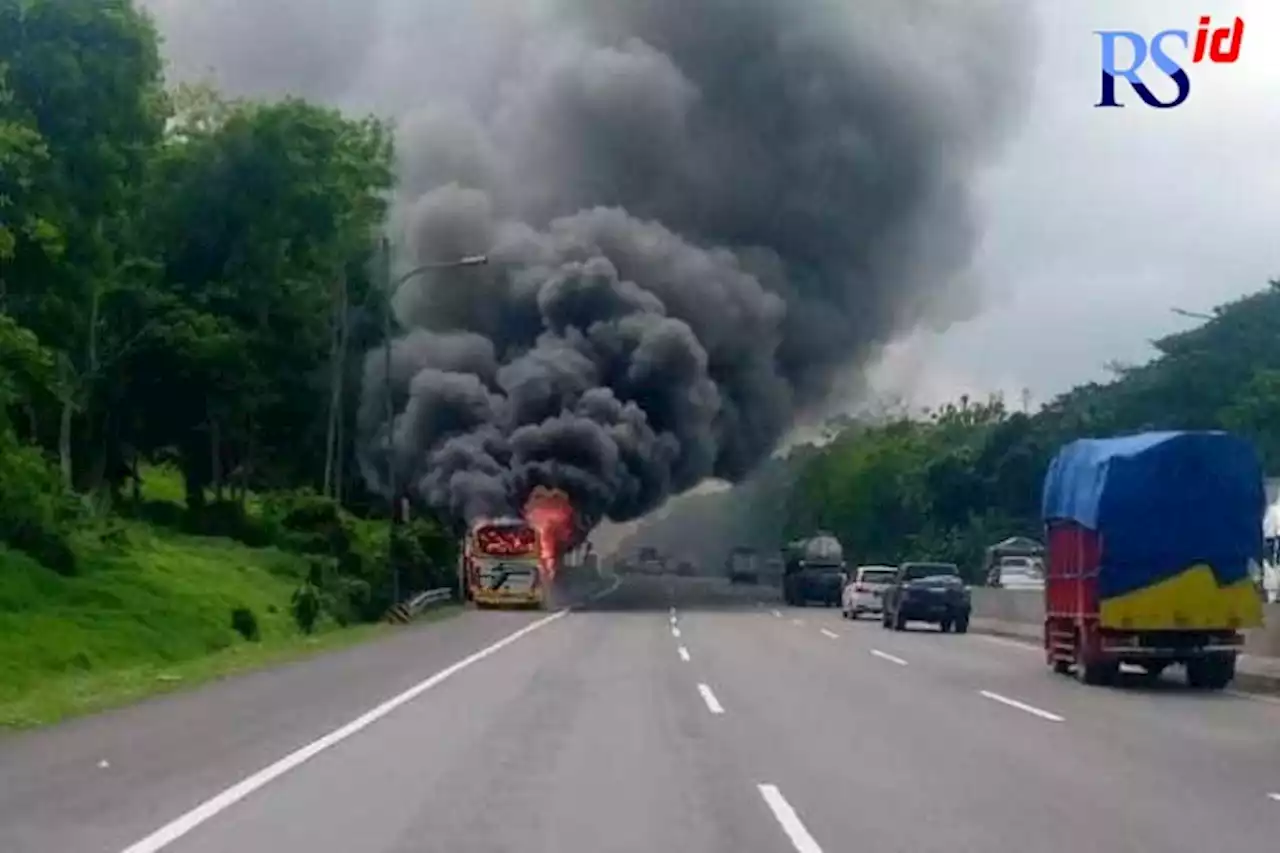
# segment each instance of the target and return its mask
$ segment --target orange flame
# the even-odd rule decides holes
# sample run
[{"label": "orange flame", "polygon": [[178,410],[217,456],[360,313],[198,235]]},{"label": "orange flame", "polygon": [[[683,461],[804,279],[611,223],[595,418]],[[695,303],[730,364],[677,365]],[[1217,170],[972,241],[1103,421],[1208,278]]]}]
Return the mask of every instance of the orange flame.
[{"label": "orange flame", "polygon": [[540,552],[540,571],[545,582],[551,582],[555,578],[560,555],[572,539],[574,520],[574,511],[567,494],[560,490],[538,486],[533,490],[525,504],[524,515],[527,522],[538,531]]}]

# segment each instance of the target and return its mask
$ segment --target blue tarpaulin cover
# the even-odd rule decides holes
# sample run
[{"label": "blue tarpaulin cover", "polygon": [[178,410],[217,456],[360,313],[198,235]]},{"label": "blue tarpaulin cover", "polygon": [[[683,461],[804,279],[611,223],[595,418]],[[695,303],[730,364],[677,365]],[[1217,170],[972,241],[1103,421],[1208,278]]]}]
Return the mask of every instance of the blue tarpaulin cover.
[{"label": "blue tarpaulin cover", "polygon": [[1062,448],[1050,464],[1043,488],[1042,511],[1044,521],[1070,520],[1099,533],[1103,542],[1097,592],[1103,599],[1142,588],[1176,575],[1195,563],[1209,563],[1219,584],[1231,584],[1247,576],[1249,559],[1261,556],[1262,522],[1266,507],[1264,476],[1257,453],[1249,442],[1224,432],[1152,432],[1117,438],[1076,440]]}]

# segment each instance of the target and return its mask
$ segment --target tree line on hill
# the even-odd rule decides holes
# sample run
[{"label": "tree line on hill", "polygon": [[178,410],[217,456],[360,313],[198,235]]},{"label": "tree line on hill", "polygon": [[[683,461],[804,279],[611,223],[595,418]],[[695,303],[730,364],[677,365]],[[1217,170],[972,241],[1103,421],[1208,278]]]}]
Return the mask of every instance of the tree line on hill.
[{"label": "tree line on hill", "polygon": [[998,397],[979,402],[965,398],[934,411],[902,412],[874,420],[848,420],[831,442],[819,448],[811,445],[774,459],[750,481],[730,491],[683,498],[680,510],[640,528],[632,539],[695,555],[708,571],[720,566],[731,546],[744,543],[774,553],[787,540],[825,528],[840,537],[850,560],[865,564],[925,557],[957,561],[971,580],[979,581],[984,548],[1012,534],[1040,538],[1040,488],[1051,456],[1069,440],[1163,429],[1228,429],[1253,441],[1268,473],[1280,470],[1280,280],[1262,290],[1217,308],[1199,325],[1154,341],[1155,357],[1140,366],[1111,365],[1112,380],[1078,386],[1034,412],[1013,411]]}]

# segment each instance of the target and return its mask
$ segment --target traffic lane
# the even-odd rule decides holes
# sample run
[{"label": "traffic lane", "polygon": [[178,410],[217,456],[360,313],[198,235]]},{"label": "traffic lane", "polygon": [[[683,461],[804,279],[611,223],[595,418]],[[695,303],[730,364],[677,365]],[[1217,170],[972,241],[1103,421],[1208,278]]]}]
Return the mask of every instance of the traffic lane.
[{"label": "traffic lane", "polygon": [[[928,625],[902,632],[884,631],[878,623],[845,623],[844,633],[854,642],[872,644],[905,660],[958,689],[975,685],[1065,717],[1131,761],[1158,760],[1172,749],[1196,760],[1210,773],[1215,771],[1233,784],[1262,786],[1273,792],[1280,783],[1276,732],[1280,724],[1280,704],[1222,692],[1195,691],[1186,687],[1180,668],[1153,683],[1137,670],[1123,672],[1119,686],[1107,688],[1080,684],[1071,677],[1054,674],[1046,665],[1040,648],[976,634],[944,635]],[[825,620],[814,621],[820,628]]]},{"label": "traffic lane", "polygon": [[120,849],[170,817],[340,725],[436,671],[546,614],[519,612],[468,612],[440,622],[406,627],[385,639],[283,666],[239,676],[44,730],[0,738],[0,849],[6,853],[68,853]]},{"label": "traffic lane", "polygon": [[386,853],[428,850],[515,851],[522,853],[586,853],[665,850],[777,852],[762,806],[733,754],[718,751],[715,733],[722,719],[710,713],[699,695],[689,665],[678,658],[666,612],[659,614],[570,614],[463,671],[388,716],[233,805],[167,848],[165,853],[222,853],[227,850],[305,850],[309,853]]},{"label": "traffic lane", "polygon": [[824,850],[846,849],[853,844],[867,849],[913,851],[1073,851],[1091,846],[1108,851],[1251,851],[1272,845],[1280,814],[1249,780],[1222,777],[1175,749],[1135,762],[1067,719],[1057,723],[982,696],[982,684],[958,684],[928,667],[895,665],[869,654],[876,645],[833,640],[774,616],[703,614],[686,620],[685,635],[694,660],[704,667],[726,709],[726,729],[735,734],[737,749],[784,791]]}]

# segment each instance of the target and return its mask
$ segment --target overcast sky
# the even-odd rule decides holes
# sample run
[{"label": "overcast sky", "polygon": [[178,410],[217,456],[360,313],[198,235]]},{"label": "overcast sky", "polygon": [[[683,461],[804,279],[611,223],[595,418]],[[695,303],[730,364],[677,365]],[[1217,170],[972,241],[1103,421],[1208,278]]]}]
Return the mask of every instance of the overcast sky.
[{"label": "overcast sky", "polygon": [[[995,172],[985,181],[986,237],[975,273],[989,295],[979,317],[939,335],[922,334],[899,350],[879,372],[882,386],[930,403],[968,391],[1003,390],[1013,402],[1029,387],[1035,403],[1082,381],[1104,377],[1106,361],[1141,362],[1153,353],[1146,341],[1194,324],[1170,312],[1171,307],[1200,311],[1263,287],[1269,277],[1280,277],[1280,5],[1273,0],[1194,2],[1177,0],[1037,0],[1042,37],[1033,104]],[[1171,110],[1149,109],[1120,87],[1125,109],[1094,109],[1099,93],[1099,41],[1095,29],[1128,29],[1148,33],[1171,28],[1193,29],[1206,11],[1227,24],[1237,14],[1247,23],[1241,56],[1237,64],[1191,66],[1192,94],[1182,106]],[[1167,98],[1173,84],[1156,79],[1157,92]]]}]

